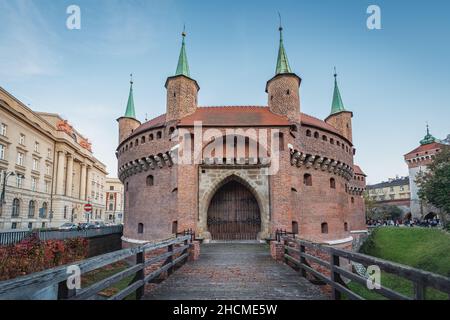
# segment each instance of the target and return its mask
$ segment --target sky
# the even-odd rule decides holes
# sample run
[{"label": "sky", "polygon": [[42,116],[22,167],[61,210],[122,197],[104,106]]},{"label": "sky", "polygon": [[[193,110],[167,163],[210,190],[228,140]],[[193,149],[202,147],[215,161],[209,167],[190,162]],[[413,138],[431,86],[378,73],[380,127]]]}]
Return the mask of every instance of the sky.
[{"label": "sky", "polygon": [[[337,66],[339,86],[345,107],[353,112],[353,136],[356,149],[355,163],[359,164],[368,176],[368,183],[376,183],[394,176],[408,174],[403,155],[415,148],[425,134],[425,124],[429,123],[432,135],[444,139],[450,132],[450,2],[445,0],[423,1],[399,0],[293,1],[175,0],[0,0],[0,85],[34,110],[59,113],[93,143],[94,156],[106,164],[111,176],[116,176],[117,164],[114,154],[118,139],[117,120],[125,111],[129,89],[129,73],[134,74],[134,99],[138,118],[143,121],[165,113],[166,100],[165,79],[175,73],[181,42],[181,33],[185,24],[187,33],[186,45],[191,75],[200,85],[199,106],[236,105],[267,105],[265,82],[274,76],[278,47],[278,11],[282,16],[285,46],[292,70],[303,79],[300,90],[302,112],[323,119],[330,113],[333,90],[333,67]],[[368,5],[378,5],[381,11],[381,30],[368,30],[366,22]],[[72,4],[81,8],[81,30],[70,30],[66,27],[67,9]]]}]

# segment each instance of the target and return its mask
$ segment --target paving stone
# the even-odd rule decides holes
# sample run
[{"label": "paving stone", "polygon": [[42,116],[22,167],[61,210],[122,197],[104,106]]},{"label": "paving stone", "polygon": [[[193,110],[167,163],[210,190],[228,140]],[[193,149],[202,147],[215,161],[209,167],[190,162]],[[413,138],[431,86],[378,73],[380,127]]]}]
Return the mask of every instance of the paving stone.
[{"label": "paving stone", "polygon": [[271,258],[268,245],[259,244],[239,243],[214,243],[202,245],[200,259],[195,261],[188,262],[165,281],[160,284],[151,292],[146,295],[143,299],[154,300],[270,300],[322,300],[327,298],[321,291],[319,287],[300,277],[298,273],[286,265],[275,261]]}]

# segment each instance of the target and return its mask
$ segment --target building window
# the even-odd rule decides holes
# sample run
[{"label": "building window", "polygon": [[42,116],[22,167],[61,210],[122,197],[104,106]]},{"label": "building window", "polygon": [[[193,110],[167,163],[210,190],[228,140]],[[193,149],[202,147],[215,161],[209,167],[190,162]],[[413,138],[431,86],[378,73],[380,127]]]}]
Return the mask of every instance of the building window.
[{"label": "building window", "polygon": [[145,143],[145,136],[142,136],[141,139],[141,143]]},{"label": "building window", "polygon": [[348,231],[348,224],[346,221],[344,224],[344,231]]},{"label": "building window", "polygon": [[45,183],[45,193],[49,193],[50,191],[50,183],[51,182],[47,181]]},{"label": "building window", "polygon": [[351,197],[351,203],[354,204],[354,197]]},{"label": "building window", "polygon": [[0,135],[5,136],[6,138],[7,134],[7,125],[3,123],[2,123],[0,127]]},{"label": "building window", "polygon": [[33,177],[31,179],[31,187],[32,191],[36,191],[38,183],[38,182],[37,178]]},{"label": "building window", "polygon": [[11,226],[11,229],[17,229],[17,223],[15,222],[13,222]]},{"label": "building window", "polygon": [[6,147],[4,145],[0,144],[0,160],[4,160],[5,158],[5,151]]},{"label": "building window", "polygon": [[20,200],[18,198],[14,198],[12,205],[12,217],[19,217],[20,213]]},{"label": "building window", "polygon": [[110,186],[110,191],[113,191],[114,190],[114,186]]},{"label": "building window", "polygon": [[333,146],[334,144],[334,139],[332,138],[330,138],[330,142]]},{"label": "building window", "polygon": [[127,182],[126,181],[125,190],[126,191],[128,192],[129,183]]},{"label": "building window", "polygon": [[25,145],[25,136],[24,134],[20,134],[19,140],[19,144],[21,145]]},{"label": "building window", "polygon": [[327,137],[328,136],[324,135],[322,136],[322,140],[326,142],[327,141]]},{"label": "building window", "polygon": [[114,210],[114,206],[113,203],[110,203],[109,206],[109,211],[113,211]]},{"label": "building window", "polygon": [[67,219],[67,208],[68,210],[67,206],[64,206],[64,217],[63,215],[64,219]]},{"label": "building window", "polygon": [[321,224],[321,233],[323,234],[327,234],[328,232],[328,224],[325,222]]},{"label": "building window", "polygon": [[305,174],[304,177],[303,182],[305,186],[312,186],[312,178],[311,174]]},{"label": "building window", "polygon": [[16,164],[19,165],[23,166],[24,158],[24,154],[20,152],[18,152],[17,155],[17,160]]},{"label": "building window", "polygon": [[284,134],[282,132],[278,132],[276,133],[275,133],[273,137],[275,138],[273,139],[278,139],[279,149],[279,151],[284,151]]},{"label": "building window", "polygon": [[306,132],[306,136],[309,137],[311,137],[311,130],[307,130]]},{"label": "building window", "polygon": [[159,131],[157,133],[157,139],[161,139],[162,137],[162,133],[163,132]]},{"label": "building window", "polygon": [[173,221],[172,224],[172,232],[173,234],[177,234],[178,230],[178,221]]},{"label": "building window", "polygon": [[28,229],[32,230],[32,227],[33,225],[30,221],[28,224]]},{"label": "building window", "polygon": [[41,212],[40,216],[42,217],[40,218],[46,218],[47,216],[48,211],[48,207],[47,202],[44,202],[42,205]]},{"label": "building window", "polygon": [[35,152],[39,152],[39,143],[37,142],[35,142],[34,149]]},{"label": "building window", "polygon": [[318,134],[320,133],[316,132],[314,134],[314,138],[317,138],[318,139],[320,135]]},{"label": "building window", "polygon": [[154,179],[153,175],[149,175],[148,177],[147,175],[146,181],[146,185],[149,186],[153,186],[154,184]]},{"label": "building window", "polygon": [[36,209],[35,201],[31,200],[29,203],[28,212],[28,216],[29,218],[33,218],[35,215],[35,207]]},{"label": "building window", "polygon": [[51,175],[51,169],[50,165],[46,165],[46,175]]},{"label": "building window", "polygon": [[292,221],[292,233],[297,234],[299,233],[298,226],[298,222],[296,221]]},{"label": "building window", "polygon": [[22,188],[23,184],[24,176],[20,174],[17,174],[16,176],[17,188]]},{"label": "building window", "polygon": [[109,198],[110,200],[114,200],[114,194],[110,194]]},{"label": "building window", "polygon": [[334,178],[330,178],[330,188],[335,189],[336,189],[336,182]]},{"label": "building window", "polygon": [[51,158],[52,153],[51,155],[52,151],[50,148],[47,150],[47,158],[51,159],[52,157]]},{"label": "building window", "polygon": [[149,136],[149,141],[153,141],[154,140],[154,136],[155,135],[151,134]]},{"label": "building window", "polygon": [[144,230],[144,225],[143,223],[139,223],[138,226],[138,234],[143,234]]},{"label": "building window", "polygon": [[33,157],[32,168],[33,170],[38,171],[39,169],[39,160],[34,158]]},{"label": "building window", "polygon": [[340,142],[338,141],[336,141],[336,145],[339,146],[340,146]]},{"label": "building window", "polygon": [[138,146],[139,145],[139,141],[137,138],[135,141],[135,146]]}]

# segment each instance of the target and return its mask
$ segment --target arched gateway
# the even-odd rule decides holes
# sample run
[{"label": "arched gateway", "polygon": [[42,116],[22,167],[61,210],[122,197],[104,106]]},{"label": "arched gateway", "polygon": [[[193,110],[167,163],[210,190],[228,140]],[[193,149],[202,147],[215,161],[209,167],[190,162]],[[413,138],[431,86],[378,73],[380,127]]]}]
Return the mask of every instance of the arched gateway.
[{"label": "arched gateway", "polygon": [[208,209],[207,224],[208,231],[210,232],[212,240],[256,240],[259,232],[261,231],[261,216],[259,206],[257,201],[253,194],[242,184],[235,180],[231,180],[218,189],[211,201]]}]

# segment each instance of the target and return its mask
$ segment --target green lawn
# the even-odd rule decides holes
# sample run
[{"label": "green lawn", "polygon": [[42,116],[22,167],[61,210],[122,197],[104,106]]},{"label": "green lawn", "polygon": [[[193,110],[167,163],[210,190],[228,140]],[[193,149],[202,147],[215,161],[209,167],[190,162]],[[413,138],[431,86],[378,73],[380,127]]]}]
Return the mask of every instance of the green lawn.
[{"label": "green lawn", "polygon": [[[442,275],[448,277],[450,276],[450,234],[439,230],[422,228],[391,228],[383,227],[374,231],[370,237],[361,248],[360,252],[376,257],[410,266]],[[381,284],[386,287],[390,288],[403,294],[412,297],[413,295],[413,284],[409,281],[383,272],[381,278]],[[352,290],[367,299],[382,299],[384,298],[373,291],[369,291],[363,286],[352,282],[348,285]],[[432,289],[427,289],[426,294],[426,299],[448,299],[448,295]]]}]

